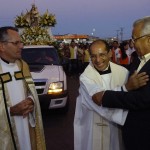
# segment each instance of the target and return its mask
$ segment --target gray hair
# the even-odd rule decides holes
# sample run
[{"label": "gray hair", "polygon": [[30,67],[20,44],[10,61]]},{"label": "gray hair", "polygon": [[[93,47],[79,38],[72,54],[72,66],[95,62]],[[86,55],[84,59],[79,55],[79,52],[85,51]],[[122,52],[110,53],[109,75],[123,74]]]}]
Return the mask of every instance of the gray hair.
[{"label": "gray hair", "polygon": [[134,27],[140,23],[143,23],[143,26],[141,30],[141,36],[145,35],[150,34],[150,16],[145,16],[147,17],[144,17],[135,21],[133,24],[133,28]]}]

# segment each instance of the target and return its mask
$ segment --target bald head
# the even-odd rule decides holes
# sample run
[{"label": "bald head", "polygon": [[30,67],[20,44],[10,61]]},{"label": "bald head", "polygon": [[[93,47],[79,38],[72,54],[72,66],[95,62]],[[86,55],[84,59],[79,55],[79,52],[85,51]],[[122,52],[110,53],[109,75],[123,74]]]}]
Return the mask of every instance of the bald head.
[{"label": "bald head", "polygon": [[90,55],[91,53],[91,51],[94,47],[103,46],[108,53],[110,49],[110,48],[108,43],[105,41],[100,39],[95,41],[90,45],[89,50]]}]

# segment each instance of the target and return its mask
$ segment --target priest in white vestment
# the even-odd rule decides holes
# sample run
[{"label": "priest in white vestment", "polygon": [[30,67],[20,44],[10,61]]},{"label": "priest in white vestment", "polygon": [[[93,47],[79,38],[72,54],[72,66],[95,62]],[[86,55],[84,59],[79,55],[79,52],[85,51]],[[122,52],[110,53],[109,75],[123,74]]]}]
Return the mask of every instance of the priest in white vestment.
[{"label": "priest in white vestment", "polygon": [[44,133],[40,108],[38,97],[36,91],[33,80],[30,73],[28,65],[21,59],[21,50],[23,47],[20,37],[16,28],[12,27],[1,27],[0,30],[0,119],[1,117],[0,126],[0,149],[3,150],[46,150],[45,142]]},{"label": "priest in white vestment", "polygon": [[107,43],[101,39],[97,41],[93,42],[90,48],[91,63],[87,67],[80,77],[80,82],[79,95],[77,98],[75,114],[74,123],[74,150],[122,150],[123,146],[120,132],[121,132],[117,124],[122,125],[124,124],[128,111],[120,109],[112,109],[101,107],[95,104],[92,100],[92,96],[99,91],[110,90],[121,90],[123,85],[126,83],[128,76],[128,71],[124,68],[114,63],[110,62],[111,55],[111,51],[109,51],[109,47]]}]

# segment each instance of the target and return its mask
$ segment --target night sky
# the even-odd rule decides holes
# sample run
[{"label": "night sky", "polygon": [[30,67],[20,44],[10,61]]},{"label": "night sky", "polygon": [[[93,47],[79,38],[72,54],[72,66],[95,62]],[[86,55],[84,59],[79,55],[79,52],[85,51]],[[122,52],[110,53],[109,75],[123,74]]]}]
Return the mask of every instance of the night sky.
[{"label": "night sky", "polygon": [[56,16],[57,24],[52,30],[53,34],[61,34],[59,35],[66,34],[85,34],[92,35],[104,38],[109,37],[113,37],[117,35],[117,32],[120,33],[119,29],[123,28],[123,39],[127,39],[131,37],[132,24],[135,20],[145,16],[150,16],[150,0],[93,0],[0,0],[1,3],[0,8],[0,26],[10,25],[14,25],[14,18],[22,12],[26,13],[26,10],[30,10],[33,3],[37,6],[40,14],[43,14],[48,8],[48,11]]}]

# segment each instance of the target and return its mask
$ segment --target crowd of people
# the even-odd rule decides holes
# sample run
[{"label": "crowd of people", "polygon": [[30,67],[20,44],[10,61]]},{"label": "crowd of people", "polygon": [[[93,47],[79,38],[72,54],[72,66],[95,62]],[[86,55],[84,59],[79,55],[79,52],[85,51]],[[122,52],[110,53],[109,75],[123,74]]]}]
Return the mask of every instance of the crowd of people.
[{"label": "crowd of people", "polygon": [[89,63],[90,61],[90,57],[88,49],[89,48],[89,44],[87,43],[76,43],[73,39],[70,44],[66,43],[61,43],[59,46],[60,55],[61,61],[64,67],[64,69],[67,75],[71,76],[80,75],[84,70]]},{"label": "crowd of people", "polygon": [[134,48],[134,45],[132,39],[131,39],[127,41],[124,41],[120,43],[117,41],[113,41],[111,48],[112,54],[112,60],[111,58],[112,62],[113,62],[117,64],[121,65],[128,69],[130,68],[130,64],[134,61],[132,60],[137,57],[137,54]]}]

